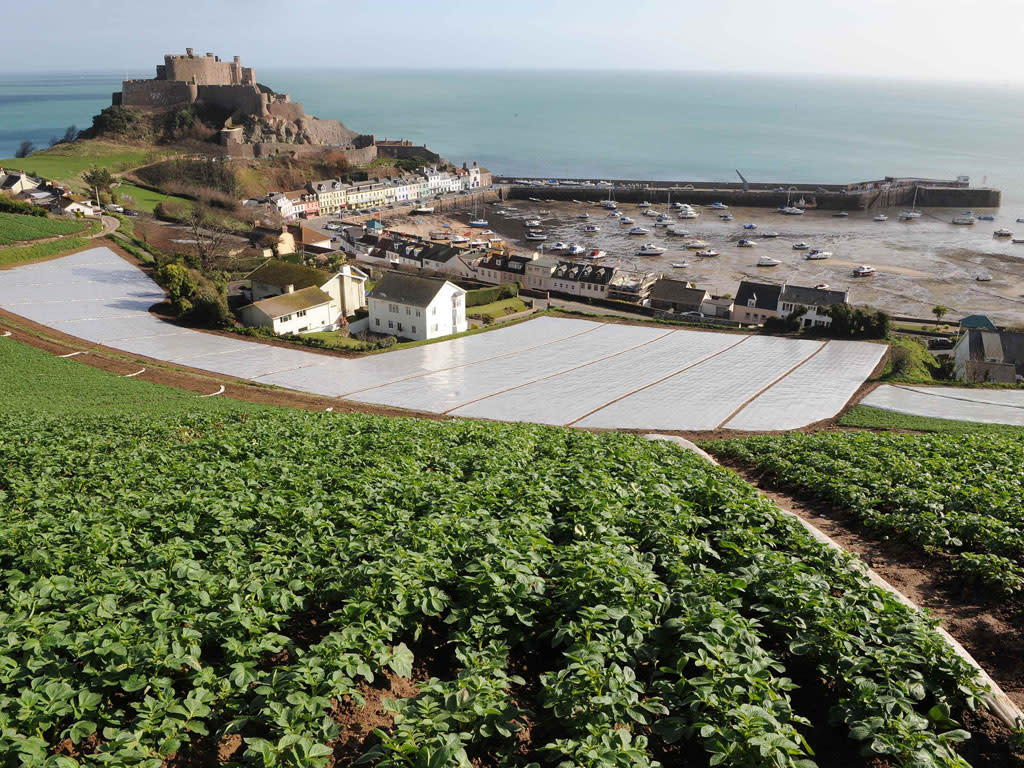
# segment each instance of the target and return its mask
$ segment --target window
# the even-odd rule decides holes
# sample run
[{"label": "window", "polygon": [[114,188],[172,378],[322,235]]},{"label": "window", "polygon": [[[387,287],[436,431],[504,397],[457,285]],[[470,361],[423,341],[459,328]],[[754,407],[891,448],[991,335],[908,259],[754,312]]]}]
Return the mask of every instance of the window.
[{"label": "window", "polygon": [[306,310],[299,310],[295,312],[295,317],[303,317],[307,314]]},{"label": "window", "polygon": [[397,325],[397,329],[399,332],[403,331],[403,324],[400,322],[398,322]]},{"label": "window", "polygon": [[292,315],[288,314],[290,315],[285,315],[280,317],[278,322],[284,323],[288,322],[292,319]]},{"label": "window", "polygon": [[[434,306],[431,311],[432,316],[437,314],[437,308],[438,307]],[[435,325],[435,329],[436,331],[436,327]]]},{"label": "window", "polygon": [[375,321],[376,326],[380,326],[381,324],[381,322],[379,318],[376,318]]},{"label": "window", "polygon": [[412,310],[411,309],[410,307],[406,307],[406,315],[411,315]]},{"label": "window", "polygon": [[434,323],[432,331],[437,332],[439,327],[438,324]]},{"label": "window", "polygon": [[389,304],[389,311],[396,314],[399,312],[399,306],[396,304]]},{"label": "window", "polygon": [[416,325],[412,325],[411,327],[411,331],[414,335],[417,331]]},{"label": "window", "polygon": [[389,319],[388,324],[389,329],[394,327],[394,322],[390,320]]},{"label": "window", "polygon": [[421,315],[421,311],[420,309],[416,309],[415,315],[416,317],[420,317]]}]

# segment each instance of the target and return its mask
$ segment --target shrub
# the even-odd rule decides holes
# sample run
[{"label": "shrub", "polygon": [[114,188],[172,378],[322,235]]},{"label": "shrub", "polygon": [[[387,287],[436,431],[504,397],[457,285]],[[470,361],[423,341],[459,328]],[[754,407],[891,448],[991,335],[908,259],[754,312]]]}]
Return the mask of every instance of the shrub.
[{"label": "shrub", "polygon": [[183,300],[189,300],[197,291],[197,281],[185,266],[175,263],[168,263],[157,269],[155,276],[156,282],[166,289],[173,304],[181,308]]},{"label": "shrub", "polygon": [[188,211],[184,204],[174,201],[160,201],[154,208],[154,216],[158,219],[177,222],[185,219],[187,215]]},{"label": "shrub", "polygon": [[503,283],[497,286],[476,289],[467,291],[466,298],[466,308],[492,303],[507,298],[517,297],[519,288],[518,283],[512,283]]},{"label": "shrub", "polygon": [[0,212],[14,213],[19,214],[41,217],[46,217],[46,211],[39,207],[31,204],[24,201],[18,200],[5,194],[0,194]]},{"label": "shrub", "polygon": [[214,328],[219,328],[232,324],[233,318],[227,305],[226,296],[220,292],[212,292],[205,289],[192,297],[190,309],[182,313],[181,318],[192,324]]}]

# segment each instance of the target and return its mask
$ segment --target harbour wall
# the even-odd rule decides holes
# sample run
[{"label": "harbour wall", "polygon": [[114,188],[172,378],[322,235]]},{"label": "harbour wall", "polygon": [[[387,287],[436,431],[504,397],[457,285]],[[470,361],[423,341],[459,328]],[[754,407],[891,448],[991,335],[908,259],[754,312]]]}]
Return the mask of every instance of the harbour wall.
[{"label": "harbour wall", "polygon": [[849,185],[787,184],[744,184],[737,182],[691,182],[615,181],[613,187],[579,186],[534,186],[516,183],[509,179],[500,179],[508,186],[507,199],[537,198],[564,201],[578,200],[594,201],[607,199],[610,191],[617,202],[664,204],[669,201],[705,205],[718,201],[732,206],[763,207],[777,207],[789,204],[828,210],[864,210],[911,205],[917,188],[917,207],[981,208],[998,207],[1001,201],[1001,190],[961,186],[909,185],[870,189],[850,189]]}]

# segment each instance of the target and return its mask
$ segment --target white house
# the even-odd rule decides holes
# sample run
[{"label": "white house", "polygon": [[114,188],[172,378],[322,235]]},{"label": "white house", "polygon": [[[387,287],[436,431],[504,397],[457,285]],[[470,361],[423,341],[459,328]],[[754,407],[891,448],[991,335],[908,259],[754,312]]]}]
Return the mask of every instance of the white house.
[{"label": "white house", "polygon": [[800,319],[803,328],[830,326],[832,319],[827,311],[831,306],[848,302],[849,292],[845,290],[832,290],[825,288],[815,288],[784,284],[778,299],[778,315],[784,318],[800,308],[806,311]]},{"label": "white house", "polygon": [[248,326],[260,326],[272,328],[278,334],[295,334],[309,332],[336,330],[339,318],[337,306],[332,297],[317,287],[309,287],[255,302],[242,308],[240,312],[243,323]]},{"label": "white house", "polygon": [[369,316],[369,330],[376,333],[393,335],[412,340],[426,340],[464,331],[468,328],[465,310],[465,290],[446,280],[422,277],[389,271],[375,286],[368,296]]},{"label": "white house", "polygon": [[96,217],[101,216],[101,209],[93,204],[91,200],[87,200],[83,202],[73,202],[75,201],[62,202],[59,206],[60,212],[65,215],[79,217]]},{"label": "white house", "polygon": [[281,295],[299,292],[307,288],[314,287],[326,294],[332,301],[334,314],[330,323],[337,324],[340,315],[349,316],[358,309],[366,306],[365,287],[368,278],[367,274],[352,266],[346,265],[336,273],[270,258],[247,276],[252,285],[251,298],[254,303]]}]

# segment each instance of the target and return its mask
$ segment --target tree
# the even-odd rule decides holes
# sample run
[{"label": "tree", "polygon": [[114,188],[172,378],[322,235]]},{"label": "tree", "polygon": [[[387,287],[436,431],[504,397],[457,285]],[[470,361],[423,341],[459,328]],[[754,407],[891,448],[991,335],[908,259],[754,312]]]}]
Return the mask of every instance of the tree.
[{"label": "tree", "polygon": [[79,132],[76,125],[72,124],[66,128],[62,141],[66,143],[71,143],[77,140]]},{"label": "tree", "polygon": [[98,203],[101,192],[108,190],[114,180],[108,169],[95,166],[91,166],[90,169],[82,173],[82,179],[93,192]]},{"label": "tree", "polygon": [[218,260],[223,254],[230,231],[217,219],[205,205],[195,202],[186,219],[188,225],[195,243],[196,254],[204,272],[209,272],[213,270]]},{"label": "tree", "polygon": [[20,144],[15,154],[15,158],[26,158],[35,150],[35,146],[33,142],[28,140],[24,140]]},{"label": "tree", "polygon": [[940,304],[933,307],[931,311],[936,317],[936,325],[940,322],[943,316],[949,312],[949,308]]}]

